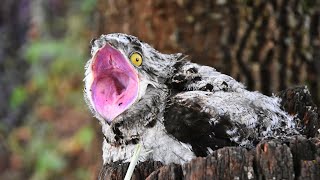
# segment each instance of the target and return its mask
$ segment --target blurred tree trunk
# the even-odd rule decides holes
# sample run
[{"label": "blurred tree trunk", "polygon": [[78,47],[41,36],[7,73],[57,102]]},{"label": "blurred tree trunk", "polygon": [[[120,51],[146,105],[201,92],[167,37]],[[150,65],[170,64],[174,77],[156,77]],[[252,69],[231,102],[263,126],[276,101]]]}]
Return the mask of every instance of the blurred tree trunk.
[{"label": "blurred tree trunk", "polygon": [[295,85],[308,85],[315,101],[319,105],[320,67],[320,0],[301,1],[297,0],[271,0],[267,1],[241,0],[210,0],[197,1],[189,0],[138,0],[134,1],[128,0],[98,0],[98,22],[97,35],[113,32],[122,32],[132,34],[149,43],[162,52],[170,53],[177,52],[182,52],[191,56],[192,61],[213,66],[219,70],[236,78],[245,84],[251,90],[258,90],[268,95]]},{"label": "blurred tree trunk", "polygon": [[[19,107],[10,107],[10,98],[15,88],[22,85],[26,80],[27,64],[21,54],[21,49],[26,40],[26,36],[29,23],[29,10],[31,1],[27,0],[2,0],[0,8],[0,177],[9,164],[9,150],[7,149],[6,138],[5,134],[7,133],[8,129],[2,127],[8,127],[10,128],[20,122],[21,122],[20,118],[24,115],[26,111],[25,104]],[[11,174],[11,177],[15,177],[15,174]]]},{"label": "blurred tree trunk", "polygon": [[26,41],[28,29],[30,24],[30,8],[31,0],[2,0],[0,8],[0,76],[0,121],[9,127],[15,125],[21,121],[21,117],[25,114],[27,107],[24,103],[22,106],[16,107],[10,107],[11,103],[10,98],[16,87],[23,86],[23,84],[27,79],[26,72],[27,74],[28,64],[23,57],[22,48]]}]

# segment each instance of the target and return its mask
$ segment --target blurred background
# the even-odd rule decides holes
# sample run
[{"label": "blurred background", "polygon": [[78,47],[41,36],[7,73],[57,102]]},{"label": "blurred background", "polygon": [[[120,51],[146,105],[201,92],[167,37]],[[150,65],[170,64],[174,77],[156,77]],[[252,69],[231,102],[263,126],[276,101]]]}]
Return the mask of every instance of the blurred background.
[{"label": "blurred background", "polygon": [[181,52],[187,54],[192,61],[212,66],[244,83],[251,90],[258,90],[268,96],[292,86],[305,85],[309,88],[315,103],[319,105],[320,87],[320,0],[228,0],[134,0],[2,0],[0,10],[0,179],[96,179],[102,163],[101,150],[102,136],[98,122],[92,117],[83,100],[83,83],[84,65],[90,57],[90,39],[112,32],[121,32],[131,34],[150,44],[160,51],[167,53]]}]

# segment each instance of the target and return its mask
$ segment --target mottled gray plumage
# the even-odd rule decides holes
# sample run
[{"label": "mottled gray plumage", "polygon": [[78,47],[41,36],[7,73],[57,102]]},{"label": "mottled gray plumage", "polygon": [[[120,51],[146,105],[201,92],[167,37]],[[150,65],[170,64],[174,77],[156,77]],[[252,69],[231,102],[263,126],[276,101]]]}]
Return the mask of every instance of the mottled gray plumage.
[{"label": "mottled gray plumage", "polygon": [[[197,156],[205,156],[214,150],[221,147],[237,145],[250,148],[263,139],[282,137],[298,133],[292,116],[280,109],[279,104],[280,99],[276,97],[269,97],[259,93],[247,91],[243,85],[229,76],[222,74],[211,67],[199,65],[188,61],[185,55],[179,54],[163,54],[157,51],[147,44],[130,35],[116,33],[102,36],[98,39],[92,42],[92,49],[91,53],[93,58],[89,60],[86,67],[85,82],[85,97],[90,108],[101,124],[103,133],[105,137],[103,145],[103,159],[105,164],[118,161],[128,162],[132,156],[137,143],[142,143],[142,151],[139,161],[150,159],[168,164],[172,162],[182,164]],[[109,122],[98,113],[92,100],[91,87],[94,78],[92,68],[95,55],[106,43],[110,45],[121,53],[130,62],[129,57],[134,51],[142,55],[143,62],[140,67],[133,66],[139,75],[139,96],[130,107]]]}]

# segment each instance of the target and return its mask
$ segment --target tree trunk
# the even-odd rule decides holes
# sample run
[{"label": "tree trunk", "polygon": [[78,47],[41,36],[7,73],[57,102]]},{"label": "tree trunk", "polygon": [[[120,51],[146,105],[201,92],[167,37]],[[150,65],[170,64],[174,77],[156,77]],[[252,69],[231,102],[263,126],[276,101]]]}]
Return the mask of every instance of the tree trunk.
[{"label": "tree trunk", "polygon": [[[139,164],[136,168],[133,175],[132,180],[144,179],[153,180],[184,179],[188,180],[195,179],[278,179],[299,179],[303,180],[310,179],[317,180],[320,176],[320,138],[307,139],[301,136],[295,136],[287,142],[282,142],[275,140],[271,140],[259,143],[255,149],[250,150],[240,147],[226,147],[213,152],[210,156],[204,158],[200,157],[194,159],[190,162],[183,165],[171,164],[164,166],[159,162],[146,161]],[[100,175],[101,179],[123,180],[129,163],[125,163],[115,166],[105,166]]]},{"label": "tree trunk", "polygon": [[0,96],[0,123],[4,124],[10,128],[16,125],[21,122],[22,116],[26,114],[27,105],[23,104],[18,107],[11,107],[11,97],[16,87],[23,86],[23,85],[27,79],[27,75],[28,64],[21,53],[22,51],[23,44],[26,43],[27,34],[30,23],[30,8],[31,0],[2,0],[0,8],[0,77],[0,87],[1,91]]},{"label": "tree trunk", "polygon": [[128,0],[99,0],[99,6],[97,35],[113,32],[122,32],[134,35],[147,42],[162,52],[182,52],[191,56],[192,61],[213,66],[224,73],[228,74],[246,84],[249,90],[258,90],[265,94],[269,95],[295,85],[308,85],[314,100],[319,106],[320,80],[320,1],[276,0],[263,1],[259,0],[251,0],[247,1],[237,0],[196,1],[190,0],[138,0],[134,1]]}]

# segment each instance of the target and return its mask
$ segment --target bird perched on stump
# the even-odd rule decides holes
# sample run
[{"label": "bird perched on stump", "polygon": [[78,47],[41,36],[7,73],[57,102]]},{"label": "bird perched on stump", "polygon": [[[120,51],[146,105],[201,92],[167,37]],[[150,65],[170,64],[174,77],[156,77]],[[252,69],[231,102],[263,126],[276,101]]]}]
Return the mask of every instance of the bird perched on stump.
[{"label": "bird perched on stump", "polygon": [[267,138],[279,138],[298,133],[296,125],[292,117],[282,110],[279,105],[280,98],[266,96],[258,92],[253,92],[246,90],[245,86],[229,76],[219,72],[214,68],[190,62],[185,55],[180,53],[174,54],[164,54],[156,50],[146,43],[133,36],[119,33],[103,35],[98,39],[92,41],[91,58],[86,65],[85,80],[85,99],[95,117],[100,121],[104,135],[103,150],[103,160],[104,164],[115,162],[128,162],[133,155],[136,144],[140,143],[142,147],[139,161],[144,161],[149,159],[167,164],[172,163],[183,164],[198,156],[206,156],[216,149],[228,146],[241,146],[249,148],[253,147],[261,140]]}]

